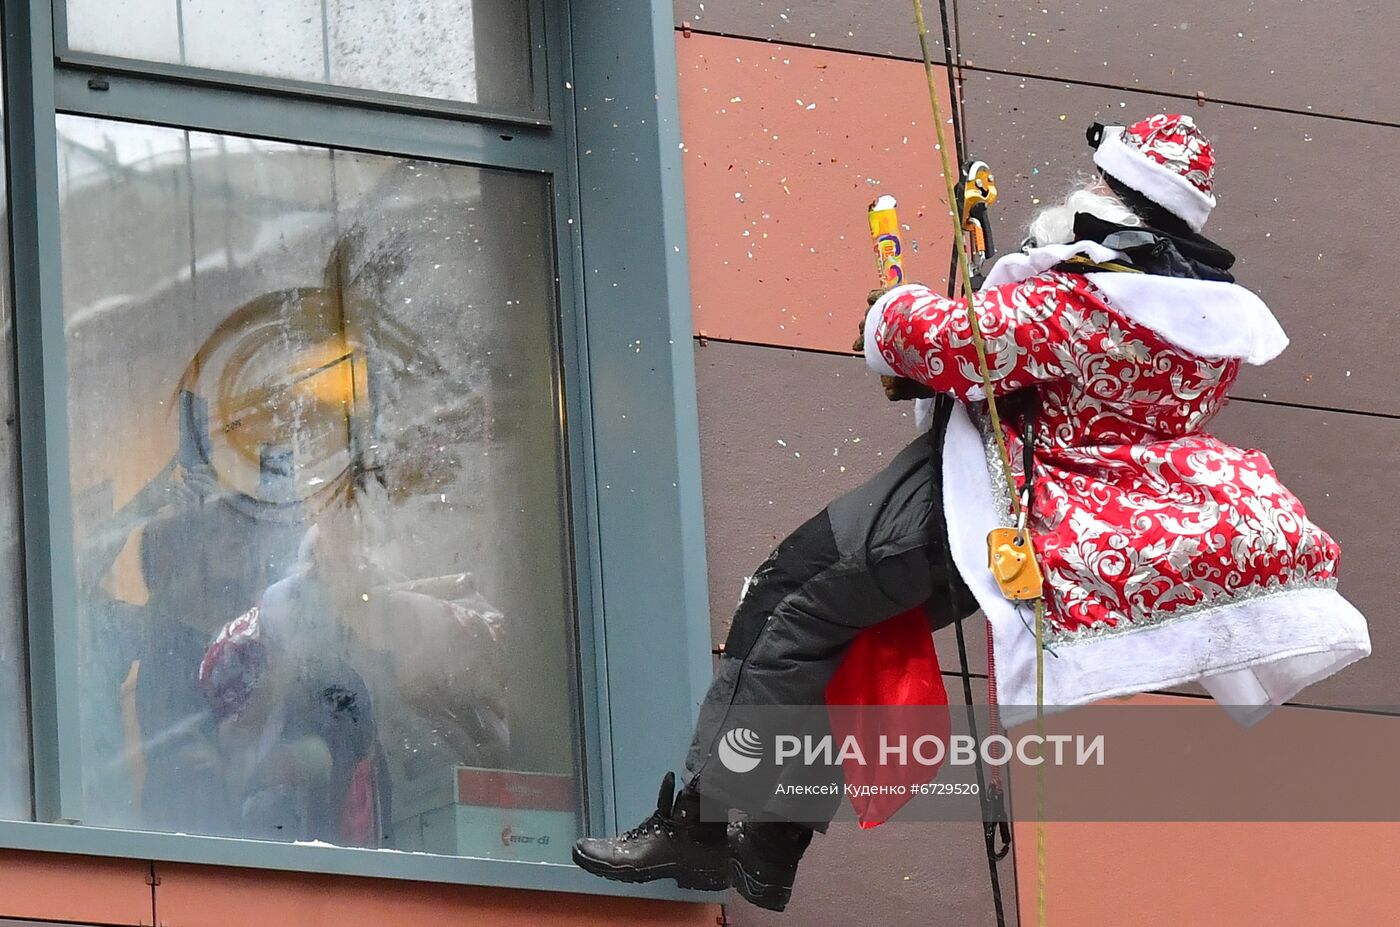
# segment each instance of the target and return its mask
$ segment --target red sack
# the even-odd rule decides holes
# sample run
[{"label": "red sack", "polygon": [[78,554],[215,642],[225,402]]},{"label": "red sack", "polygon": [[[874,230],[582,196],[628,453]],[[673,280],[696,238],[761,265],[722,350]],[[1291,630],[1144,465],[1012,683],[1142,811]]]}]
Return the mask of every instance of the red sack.
[{"label": "red sack", "polygon": [[[825,692],[835,743],[841,744],[853,735],[866,762],[862,764],[849,756],[843,765],[848,794],[863,828],[872,828],[892,817],[909,799],[908,788],[932,782],[942,765],[922,765],[911,759],[903,765],[893,758],[887,763],[880,763],[882,743],[897,744],[902,736],[910,746],[919,736],[932,735],[947,743],[952,731],[947,697],[925,610],[920,606],[862,632],[851,645]],[[863,793],[862,787],[886,787],[903,785],[907,794]],[[844,706],[870,706],[870,710]]]}]

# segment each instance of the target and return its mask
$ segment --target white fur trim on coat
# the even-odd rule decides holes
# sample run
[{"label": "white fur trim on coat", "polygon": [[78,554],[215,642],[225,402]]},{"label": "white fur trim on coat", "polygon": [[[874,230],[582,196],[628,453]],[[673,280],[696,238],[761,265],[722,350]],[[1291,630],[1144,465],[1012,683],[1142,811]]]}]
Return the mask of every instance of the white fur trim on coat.
[{"label": "white fur trim on coat", "polygon": [[[1090,274],[1086,277],[1110,300],[1116,311],[1146,326],[1177,347],[1206,357],[1238,357],[1254,365],[1265,364],[1287,348],[1289,340],[1269,308],[1257,295],[1236,284],[1165,277],[1153,275],[1108,272]],[[989,273],[982,289],[1017,282],[1044,272],[1078,254],[1100,263],[1124,259],[1124,255],[1093,241],[1084,241],[1009,253],[997,261]],[[917,285],[907,285],[890,290],[872,306],[866,318],[864,351],[867,364],[881,375],[894,375],[874,345],[874,334],[889,299]],[[915,422],[920,432],[928,429],[933,403],[932,399],[919,399],[915,405]]]},{"label": "white fur trim on coat", "polygon": [[[1277,357],[1290,341],[1269,308],[1257,295],[1237,284],[1144,274],[1105,272],[1085,274],[1088,280],[1108,298],[1113,309],[1133,321],[1146,326],[1177,347],[1204,357],[1238,358],[1259,366]],[[985,288],[1018,282],[1046,271],[1079,254],[1099,263],[1124,259],[1124,255],[1093,241],[1083,241],[1070,244],[1048,246],[1010,254],[998,260],[986,278]]]},{"label": "white fur trim on coat", "polygon": [[1087,279],[1108,298],[1109,304],[1122,315],[1149,328],[1180,349],[1200,356],[1239,358],[1253,365],[1264,365],[1276,357],[1288,346],[1289,339],[1265,303],[1255,294],[1238,284],[1141,274],[1106,272],[1085,274]]},{"label": "white fur trim on coat", "polygon": [[1051,245],[1010,253],[997,260],[985,278],[982,290],[1002,285],[1019,282],[1044,272],[1078,255],[1082,255],[1098,263],[1127,260],[1124,254],[1093,241],[1080,241],[1075,243]]},{"label": "white fur trim on coat", "polygon": [[1216,204],[1215,197],[1200,190],[1184,177],[1155,161],[1137,149],[1122,141],[1122,127],[1105,128],[1104,138],[1094,154],[1094,163],[1106,173],[1181,218],[1195,231],[1200,232]]},{"label": "white fur trim on coat", "polygon": [[[1302,587],[1239,600],[1125,633],[1060,644],[1045,656],[1045,705],[1052,711],[1111,697],[1149,691],[1199,680],[1240,720],[1248,724],[1307,687],[1370,653],[1371,646],[1365,618],[1335,590]],[[963,406],[955,405],[943,447],[943,499],[952,555],[957,568],[991,623],[996,662],[998,697],[1007,726],[1035,717],[1035,645],[1032,610],[1004,599],[986,564],[985,535],[999,524],[982,439]]]}]

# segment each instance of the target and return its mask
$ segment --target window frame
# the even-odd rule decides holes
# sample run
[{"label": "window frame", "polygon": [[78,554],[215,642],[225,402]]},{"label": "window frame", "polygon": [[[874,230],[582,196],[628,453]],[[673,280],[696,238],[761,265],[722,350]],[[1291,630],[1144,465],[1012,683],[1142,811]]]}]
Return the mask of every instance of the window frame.
[{"label": "window frame", "polygon": [[550,124],[549,70],[547,49],[550,39],[546,21],[546,0],[525,0],[529,9],[530,78],[532,85],[528,104],[520,109],[498,107],[488,103],[471,103],[288,78],[280,78],[235,71],[83,51],[72,48],[68,40],[67,17],[68,0],[51,0],[55,59],[58,64],[102,75],[122,73],[220,87],[246,88],[313,99],[355,103],[377,108],[389,108],[412,112],[428,112],[504,122],[546,126]]},{"label": "window frame", "polygon": [[67,113],[543,174],[553,187],[563,407],[574,562],[576,676],[587,831],[605,834],[646,813],[658,775],[681,757],[710,672],[708,611],[672,10],[664,0],[537,0],[547,38],[549,119],[525,124],[511,116],[448,113],[413,98],[413,108],[340,93],[307,93],[292,82],[203,81],[198,74],[141,73],[55,59],[54,0],[0,0],[4,24],[7,161],[15,315],[34,807],[35,822],[0,822],[0,847],[217,865],[663,898],[708,899],[714,896],[663,885],[631,886],[599,880],[571,866],[121,830],[82,825],[67,814],[82,797],[77,714],[77,608],[68,460],[67,392],[55,119]]}]

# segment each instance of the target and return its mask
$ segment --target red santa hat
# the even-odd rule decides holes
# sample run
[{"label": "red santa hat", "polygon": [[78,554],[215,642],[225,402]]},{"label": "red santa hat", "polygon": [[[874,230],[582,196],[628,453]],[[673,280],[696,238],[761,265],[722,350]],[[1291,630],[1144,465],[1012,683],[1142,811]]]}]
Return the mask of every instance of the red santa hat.
[{"label": "red santa hat", "polygon": [[1212,145],[1201,133],[1189,115],[1159,114],[1127,127],[1095,125],[1090,130],[1090,140],[1095,146],[1094,162],[1105,174],[1179,217],[1197,232],[1201,230],[1216,202],[1212,192],[1215,159]]}]

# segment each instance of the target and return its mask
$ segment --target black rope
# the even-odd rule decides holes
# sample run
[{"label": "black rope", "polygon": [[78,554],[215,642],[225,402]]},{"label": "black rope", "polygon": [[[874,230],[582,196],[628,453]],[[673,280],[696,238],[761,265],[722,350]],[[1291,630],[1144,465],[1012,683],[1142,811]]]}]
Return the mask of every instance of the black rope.
[{"label": "black rope", "polygon": [[953,128],[956,162],[961,165],[965,156],[965,142],[962,123],[961,98],[953,78],[956,68],[953,58],[951,34],[946,0],[939,0],[942,37],[944,47],[945,67],[948,73],[951,105],[950,110]]},{"label": "black rope", "polygon": [[[954,144],[954,161],[961,167],[964,163],[964,144],[960,106],[961,101],[954,78],[954,67],[949,20],[946,0],[940,0],[940,9],[942,40],[944,48],[945,67],[947,72],[951,104],[950,111],[952,116]],[[947,279],[950,297],[955,294],[958,265],[957,245],[956,240],[950,253],[950,263]],[[959,208],[959,204],[950,203],[948,207],[956,212]]]},{"label": "black rope", "polygon": [[[979,749],[975,759],[974,768],[982,810],[984,844],[997,927],[1005,927],[1006,921],[998,862],[1010,852],[1009,827],[1001,828],[1007,843],[1000,852],[996,846],[998,822],[1005,820],[1005,804],[1001,795],[991,795],[988,790],[985,766]],[[956,81],[947,0],[939,0],[944,56],[949,83],[956,164],[965,165],[966,150],[961,109],[961,98]],[[954,619],[962,685],[970,735],[975,743],[979,741],[972,691],[970,666],[962,618]],[[948,597],[953,597],[953,577],[957,572],[951,554],[951,545],[946,542],[943,546]],[[941,395],[935,401],[935,422],[945,421],[952,411],[953,397]],[[958,256],[955,249],[951,255],[948,283],[950,298],[956,296]],[[934,446],[932,453],[941,454],[942,446]],[[949,209],[958,210],[960,205],[952,202]],[[931,435],[944,430],[934,427]],[[952,247],[957,248],[956,239]]]},{"label": "black rope", "polygon": [[[998,862],[1005,854],[999,854],[996,848],[996,821],[988,821],[988,795],[984,764],[979,749],[974,765],[979,797],[983,810],[983,826],[984,846],[987,860],[997,927],[1005,927],[1005,917]],[[954,623],[961,667],[960,674],[962,680],[970,735],[975,743],[980,741],[975,717],[967,650],[962,619],[957,619]]]}]

